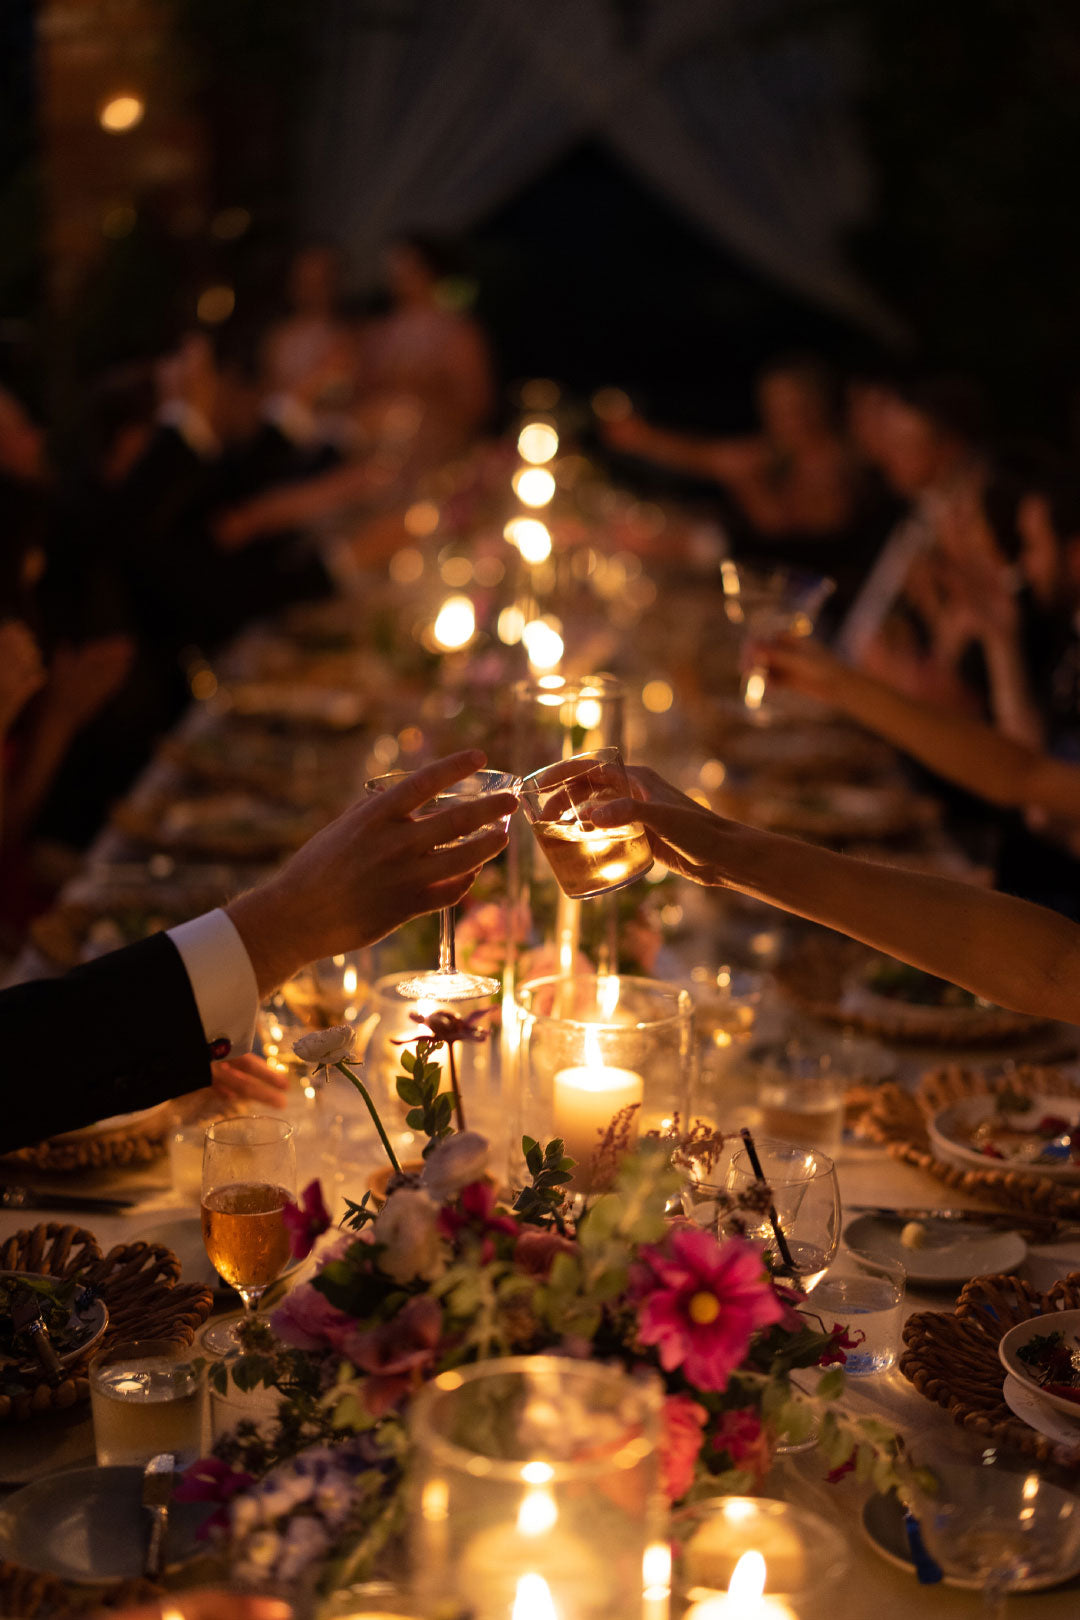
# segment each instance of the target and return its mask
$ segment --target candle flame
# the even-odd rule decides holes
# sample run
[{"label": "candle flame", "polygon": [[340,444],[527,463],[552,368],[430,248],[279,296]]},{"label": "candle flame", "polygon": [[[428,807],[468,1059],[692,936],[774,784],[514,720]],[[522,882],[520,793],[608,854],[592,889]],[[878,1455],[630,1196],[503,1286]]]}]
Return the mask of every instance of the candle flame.
[{"label": "candle flame", "polygon": [[511,1620],[559,1620],[558,1612],[554,1604],[547,1582],[538,1573],[527,1573],[518,1578]]},{"label": "candle flame", "polygon": [[728,1591],[729,1600],[739,1599],[745,1601],[760,1599],[764,1591],[767,1571],[766,1563],[762,1554],[755,1550],[749,1550],[741,1556],[735,1566],[730,1579]]},{"label": "candle flame", "polygon": [[620,981],[618,975],[614,974],[598,976],[597,989],[597,1000],[604,1021],[610,1021],[618,1005],[620,996]]},{"label": "candle flame", "polygon": [[533,1488],[526,1492],[522,1499],[517,1516],[517,1532],[523,1536],[534,1537],[545,1534],[553,1528],[558,1519],[558,1509],[554,1498],[549,1490],[542,1488]]},{"label": "candle flame", "polygon": [[356,992],[358,981],[358,977],[356,967],[349,965],[345,970],[343,976],[343,990],[346,995],[351,996]]},{"label": "candle flame", "polygon": [[596,1027],[590,1024],[585,1030],[584,1047],[585,1066],[591,1071],[602,1070],[606,1067]]}]

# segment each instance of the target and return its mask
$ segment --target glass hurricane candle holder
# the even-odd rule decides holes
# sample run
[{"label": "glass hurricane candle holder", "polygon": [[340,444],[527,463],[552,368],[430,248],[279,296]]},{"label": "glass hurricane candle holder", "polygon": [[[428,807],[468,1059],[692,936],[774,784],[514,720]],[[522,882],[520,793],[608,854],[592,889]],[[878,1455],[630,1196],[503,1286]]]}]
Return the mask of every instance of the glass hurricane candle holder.
[{"label": "glass hurricane candle holder", "polygon": [[687,1620],[741,1620],[742,1615],[759,1620],[792,1620],[803,1612],[825,1613],[821,1599],[843,1578],[849,1563],[846,1540],[838,1530],[815,1514],[782,1501],[751,1497],[727,1496],[707,1499],[677,1513],[672,1521],[673,1589]]},{"label": "glass hurricane candle holder", "polygon": [[[694,1051],[691,995],[684,989],[659,981],[614,974],[537,978],[520,986],[515,1003],[518,1066],[513,1101],[517,1127],[511,1140],[517,1143],[523,1133],[542,1138],[563,1137],[566,1153],[577,1162],[572,1190],[588,1192],[609,1167],[597,1162],[602,1143],[614,1120],[626,1110],[624,1136],[628,1143],[647,1130],[664,1128],[677,1115],[686,1123],[692,1106]],[[520,1164],[512,1165],[512,1177],[520,1179]]]},{"label": "glass hurricane candle holder", "polygon": [[642,1615],[648,1552],[662,1539],[665,1509],[659,1486],[658,1441],[662,1391],[655,1377],[633,1378],[621,1369],[561,1357],[537,1356],[486,1361],[443,1374],[422,1388],[409,1413],[412,1450],[409,1472],[411,1562],[418,1613],[444,1620],[622,1620]]}]

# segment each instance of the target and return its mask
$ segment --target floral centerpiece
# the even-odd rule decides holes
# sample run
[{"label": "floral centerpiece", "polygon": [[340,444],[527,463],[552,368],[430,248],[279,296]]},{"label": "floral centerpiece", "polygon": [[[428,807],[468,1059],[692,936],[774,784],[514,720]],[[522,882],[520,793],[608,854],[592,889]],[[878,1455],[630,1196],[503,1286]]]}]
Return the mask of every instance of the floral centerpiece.
[{"label": "floral centerpiece", "polygon": [[[191,1472],[183,1492],[220,1501],[217,1531],[228,1539],[229,1564],[240,1573],[282,1580],[318,1564],[330,1588],[367,1571],[398,1526],[406,1406],[425,1378],[477,1359],[547,1352],[654,1369],[665,1386],[662,1480],[671,1503],[758,1487],[781,1440],[798,1441],[818,1426],[820,1447],[833,1470],[854,1468],[883,1487],[892,1479],[897,1445],[883,1425],[847,1420],[834,1409],[849,1337],[841,1324],[822,1324],[797,1309],[796,1297],[770,1274],[760,1247],[737,1232],[724,1237],[675,1215],[686,1162],[718,1153],[722,1140],[701,1124],[681,1136],[646,1138],[630,1152],[628,1118],[617,1120],[602,1142],[591,1179],[604,1189],[585,1198],[567,1196],[574,1169],[560,1142],[523,1141],[529,1182],[504,1201],[488,1169],[488,1144],[465,1125],[457,1092],[440,1091],[442,1068],[431,1052],[482,1035],[475,1022],[440,1012],[436,1027],[403,1054],[398,1090],[410,1109],[408,1125],[428,1138],[420,1171],[403,1172],[386,1141],[392,1169],[385,1200],[350,1203],[344,1231],[322,1255],[314,1277],[290,1291],[269,1322],[247,1325],[242,1358],[210,1369],[217,1387],[272,1385],[282,1396],[272,1429],[243,1424]],[[295,1255],[306,1255],[331,1224],[317,1182],[287,1214]],[[298,1048],[307,1059],[339,1067],[373,1104],[349,1060],[350,1029],[305,1035]],[[814,1392],[807,1396],[790,1381],[793,1368],[820,1368]],[[760,1207],[768,1189],[753,1189],[747,1207]]]}]

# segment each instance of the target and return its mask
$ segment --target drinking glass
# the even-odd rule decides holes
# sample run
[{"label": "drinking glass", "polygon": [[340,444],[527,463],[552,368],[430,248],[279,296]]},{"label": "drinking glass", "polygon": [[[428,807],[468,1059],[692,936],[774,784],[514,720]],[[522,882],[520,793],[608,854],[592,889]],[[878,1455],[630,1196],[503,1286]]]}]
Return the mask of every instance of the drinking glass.
[{"label": "drinking glass", "polygon": [[[786,635],[804,637],[812,634],[821,607],[836,588],[834,580],[788,567],[753,567],[728,557],[720,565],[726,615],[730,623],[741,628],[749,639],[770,640]],[[744,672],[742,684],[743,703],[751,713],[761,711],[765,697],[767,672],[762,666],[755,666]]]},{"label": "drinking glass", "polygon": [[915,1508],[926,1545],[941,1568],[959,1584],[975,1587],[982,1591],[985,1620],[1000,1620],[1006,1613],[1007,1593],[1046,1586],[1074,1572],[1080,1552],[1080,1499],[1032,1472],[1013,1472],[1005,1468],[996,1450],[990,1448],[976,1465],[933,1465],[934,1489],[914,1491],[910,1505]]},{"label": "drinking glass", "polygon": [[[283,1272],[290,1258],[289,1235],[283,1219],[284,1206],[295,1199],[296,1177],[293,1126],[277,1118],[256,1115],[219,1120],[206,1129],[202,1184],[202,1234],[209,1259],[223,1280],[238,1291],[246,1313],[253,1315],[264,1292]],[[235,1321],[207,1329],[202,1342],[214,1354],[228,1355],[241,1349]]]},{"label": "drinking glass", "polygon": [[113,1344],[93,1357],[88,1372],[96,1454],[98,1466],[145,1465],[152,1457],[170,1452],[182,1468],[201,1455],[203,1395],[200,1373],[173,1341],[145,1340]]},{"label": "drinking glass", "polygon": [[646,875],[654,862],[643,824],[635,820],[618,827],[595,827],[591,814],[595,805],[631,797],[631,788],[618,748],[602,748],[548,765],[525,778],[521,785],[522,804],[536,840],[566,897],[580,899],[614,892]]},{"label": "drinking glass", "polygon": [[[764,1242],[768,1264],[773,1275],[809,1294],[821,1280],[837,1254],[841,1229],[841,1204],[834,1161],[818,1149],[758,1136],[754,1146],[772,1201],[760,1215],[742,1213],[748,1237]],[[760,1182],[751,1162],[747,1146],[735,1152],[727,1169],[727,1191],[737,1194],[745,1193]]]},{"label": "drinking glass", "polygon": [[827,1330],[837,1321],[863,1336],[857,1347],[846,1352],[845,1373],[858,1376],[884,1371],[895,1364],[900,1339],[907,1272],[899,1261],[880,1258],[856,1249],[845,1249],[813,1293],[812,1310]]},{"label": "drinking glass", "polygon": [[[500,987],[499,979],[457,970],[456,964],[454,908],[446,907],[439,912],[439,969],[402,980],[397,987],[398,993],[408,1001],[429,998],[439,1002],[466,1000],[496,993]],[[421,818],[446,810],[461,801],[490,796],[505,791],[516,792],[519,781],[513,774],[491,770],[480,770],[461,780],[426,802],[415,814]],[[398,771],[367,780],[365,790],[372,793],[385,791],[403,781],[411,773]],[[452,841],[448,847],[478,836],[474,833]],[[510,822],[508,816],[500,818],[504,831]]]},{"label": "drinking glass", "polygon": [[846,1085],[828,1053],[807,1053],[790,1041],[781,1049],[763,1054],[757,1062],[757,1097],[762,1130],[774,1138],[821,1149],[834,1157],[842,1145],[845,1114]]}]

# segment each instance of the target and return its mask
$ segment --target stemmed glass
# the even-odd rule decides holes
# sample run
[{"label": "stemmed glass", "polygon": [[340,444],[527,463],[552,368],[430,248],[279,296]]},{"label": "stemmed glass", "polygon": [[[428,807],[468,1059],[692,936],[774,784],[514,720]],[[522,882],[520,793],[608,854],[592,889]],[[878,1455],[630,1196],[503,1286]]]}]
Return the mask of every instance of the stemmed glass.
[{"label": "stemmed glass", "polygon": [[[726,616],[731,623],[741,628],[750,639],[771,640],[784,635],[804,637],[811,635],[822,606],[835,589],[835,582],[828,578],[785,567],[755,568],[728,558],[720,564]],[[765,667],[757,665],[744,672],[742,684],[743,703],[751,713],[759,713],[764,705],[767,675]]]},{"label": "stemmed glass", "polygon": [[[409,1001],[427,998],[442,1002],[472,999],[496,993],[500,987],[498,979],[457,970],[456,962],[454,909],[448,906],[439,912],[439,968],[402,980],[396,987],[398,994]],[[415,814],[421,818],[446,810],[463,801],[490,796],[504,791],[517,792],[520,780],[512,774],[486,769],[474,772],[428,800]],[[365,784],[366,791],[373,793],[385,791],[403,781],[411,773],[396,771],[368,780]],[[451,847],[477,836],[474,832],[440,847]],[[510,821],[507,816],[500,818],[504,831]]]},{"label": "stemmed glass", "polygon": [[[284,1220],[285,1205],[295,1200],[296,1172],[292,1125],[280,1119],[256,1115],[219,1120],[207,1128],[204,1147],[201,1209],[203,1241],[210,1261],[224,1281],[238,1291],[246,1314],[253,1315],[264,1292],[284,1272],[290,1257],[289,1235]],[[209,1328],[203,1335],[203,1343],[213,1354],[232,1355],[242,1349],[235,1320]]]},{"label": "stemmed glass", "polygon": [[[808,1295],[819,1282],[838,1253],[841,1230],[841,1204],[835,1167],[832,1159],[818,1149],[758,1136],[755,1140],[756,1153],[770,1193],[770,1204],[758,1215],[739,1211],[749,1237],[763,1242],[772,1275]],[[746,1146],[734,1154],[727,1171],[727,1190],[737,1195],[744,1194],[760,1183]]]},{"label": "stemmed glass", "polygon": [[1080,1500],[1032,1472],[1012,1472],[1004,1467],[995,1449],[988,1449],[976,1465],[932,1466],[933,1489],[918,1489],[911,1494],[926,1545],[943,1570],[959,1584],[982,1590],[985,1620],[1003,1620],[1009,1591],[1039,1589],[1073,1573],[1080,1553]]}]

